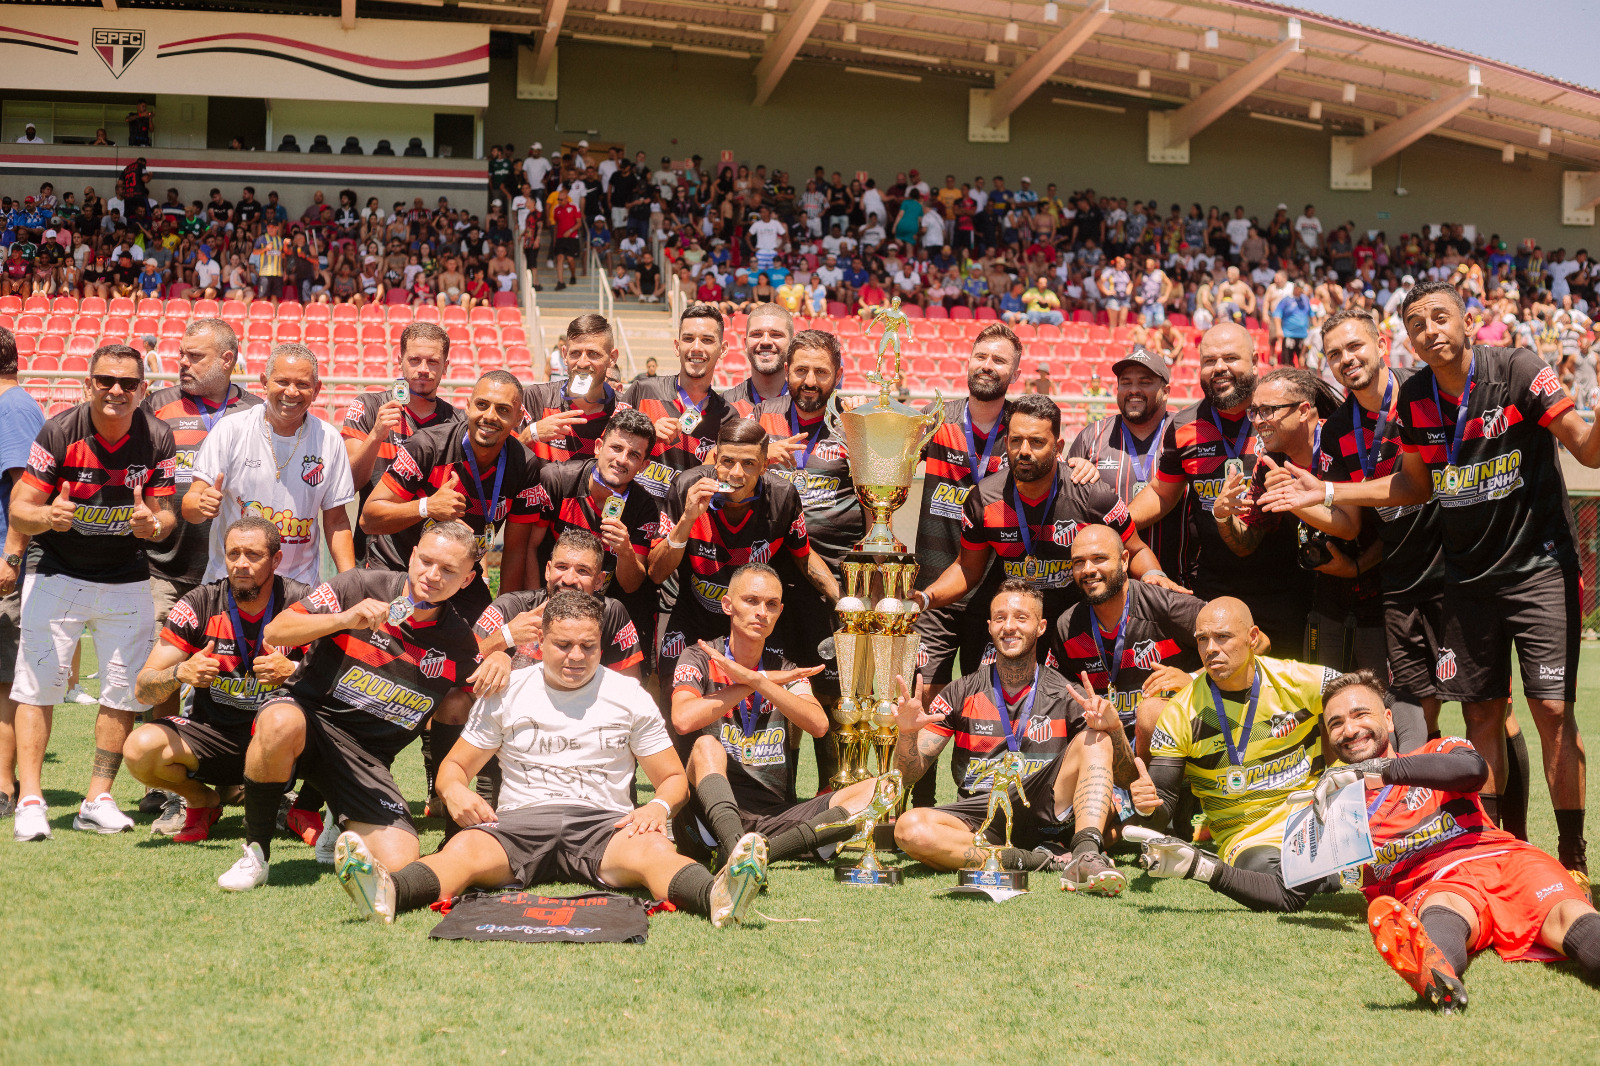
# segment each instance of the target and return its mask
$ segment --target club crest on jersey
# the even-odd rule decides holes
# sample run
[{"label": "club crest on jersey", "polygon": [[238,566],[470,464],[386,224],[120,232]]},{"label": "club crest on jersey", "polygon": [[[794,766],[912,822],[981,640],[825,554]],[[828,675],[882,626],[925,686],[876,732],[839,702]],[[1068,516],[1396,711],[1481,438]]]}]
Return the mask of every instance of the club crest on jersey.
[{"label": "club crest on jersey", "polygon": [[1145,640],[1136,644],[1133,650],[1133,660],[1136,667],[1142,669],[1151,670],[1160,665],[1162,658],[1158,645],[1154,640]]},{"label": "club crest on jersey", "polygon": [[325,466],[321,456],[303,456],[300,476],[305,483],[312,486],[318,485],[322,482],[325,471]]},{"label": "club crest on jersey", "polygon": [[[1079,531],[1084,528],[1084,524],[1074,520],[1056,522],[1052,525],[1050,538],[1053,543],[1063,547],[1070,547]],[[1117,508],[1122,508],[1120,501]]]},{"label": "club crest on jersey", "polygon": [[419,670],[424,677],[436,679],[442,676],[446,660],[445,653],[439,650],[429,648],[417,665]]},{"label": "club crest on jersey", "polygon": [[1048,714],[1035,714],[1030,717],[1026,730],[1026,735],[1028,739],[1038,743],[1043,743],[1050,739],[1052,731],[1051,720]]},{"label": "club crest on jersey", "polygon": [[1404,804],[1409,811],[1414,812],[1426,805],[1433,795],[1433,789],[1423,786],[1414,786],[1407,789],[1404,799]]},{"label": "club crest on jersey", "polygon": [[669,632],[664,635],[660,653],[664,657],[674,658],[682,655],[685,647],[685,635],[680,632]]},{"label": "club crest on jersey", "polygon": [[997,662],[997,655],[995,647],[992,643],[987,643],[980,664],[983,665],[989,665]]},{"label": "club crest on jersey", "polygon": [[150,472],[149,468],[141,465],[129,465],[124,472],[124,486],[136,489],[144,485],[149,479]]},{"label": "club crest on jersey", "polygon": [[772,554],[770,541],[760,540],[752,543],[749,549],[749,563],[767,563]]},{"label": "club crest on jersey", "polygon": [[1436,668],[1436,678],[1440,681],[1447,681],[1455,677],[1457,672],[1456,653],[1451,649],[1445,649],[1439,657]]},{"label": "club crest on jersey", "polygon": [[1270,731],[1272,736],[1276,739],[1284,739],[1294,732],[1298,727],[1300,723],[1296,715],[1287,713],[1276,717],[1272,720]]},{"label": "club crest on jersey", "polygon": [[695,456],[698,461],[704,462],[709,453],[714,446],[714,441],[697,439],[694,451]]},{"label": "club crest on jersey", "polygon": [[1492,439],[1503,435],[1509,427],[1505,408],[1502,406],[1493,408],[1485,412],[1482,421],[1482,434],[1484,438]]},{"label": "club crest on jersey", "polygon": [[818,441],[813,450],[812,455],[821,461],[842,461],[846,459],[841,442],[830,439]]}]

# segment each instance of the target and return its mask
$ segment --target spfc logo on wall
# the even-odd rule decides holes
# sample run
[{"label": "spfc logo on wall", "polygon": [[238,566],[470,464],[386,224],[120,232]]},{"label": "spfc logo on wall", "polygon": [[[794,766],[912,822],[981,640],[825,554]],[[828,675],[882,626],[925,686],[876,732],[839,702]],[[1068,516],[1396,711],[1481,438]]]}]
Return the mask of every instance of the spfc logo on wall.
[{"label": "spfc logo on wall", "polygon": [[93,30],[92,44],[95,51],[116,79],[122,74],[144,50],[146,39],[145,31],[139,30],[97,28]]}]

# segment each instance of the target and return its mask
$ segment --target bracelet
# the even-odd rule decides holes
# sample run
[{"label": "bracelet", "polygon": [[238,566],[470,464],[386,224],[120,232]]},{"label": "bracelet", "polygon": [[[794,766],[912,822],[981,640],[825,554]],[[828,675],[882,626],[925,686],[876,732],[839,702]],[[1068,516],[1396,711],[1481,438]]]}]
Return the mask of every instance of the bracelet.
[{"label": "bracelet", "polygon": [[689,541],[678,542],[671,539],[670,534],[666,540],[669,547],[674,550],[683,550],[687,548]]},{"label": "bracelet", "polygon": [[513,650],[517,647],[508,623],[500,626],[500,634],[505,641],[508,650]]},{"label": "bracelet", "polygon": [[423,496],[418,499],[419,517],[427,518],[428,514],[428,496]]},{"label": "bracelet", "polygon": [[1331,508],[1334,502],[1334,496],[1335,490],[1334,483],[1329,481],[1324,483],[1325,488],[1323,505],[1326,507]]},{"label": "bracelet", "polygon": [[670,817],[672,814],[672,809],[670,804],[659,796],[651,800],[647,805],[657,803],[661,804]]},{"label": "bracelet", "polygon": [[1168,577],[1165,571],[1159,568],[1148,570],[1141,576],[1141,580],[1147,580],[1154,576]]}]

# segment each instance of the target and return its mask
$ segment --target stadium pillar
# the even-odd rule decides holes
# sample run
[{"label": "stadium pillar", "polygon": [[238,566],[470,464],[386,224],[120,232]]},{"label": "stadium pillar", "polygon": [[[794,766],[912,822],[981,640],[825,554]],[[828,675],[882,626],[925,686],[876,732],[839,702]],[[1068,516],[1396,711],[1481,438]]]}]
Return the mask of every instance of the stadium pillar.
[{"label": "stadium pillar", "polygon": [[755,70],[756,88],[754,106],[763,106],[767,101],[828,5],[828,0],[801,0],[772,40]]},{"label": "stadium pillar", "polygon": [[1590,172],[1566,171],[1563,175],[1562,224],[1572,226],[1592,226],[1595,221],[1595,206],[1600,203],[1600,173]]},{"label": "stadium pillar", "polygon": [[[354,29],[356,22],[356,0],[341,0],[341,27],[346,30]],[[114,0],[108,0],[109,4],[114,7]]]},{"label": "stadium pillar", "polygon": [[549,0],[545,13],[545,26],[539,44],[530,80],[536,84],[544,82],[555,53],[561,27],[567,7],[567,0]]},{"label": "stadium pillar", "polygon": [[1096,0],[1034,53],[999,84],[988,97],[987,125],[992,128],[997,127],[1023,102],[1058,70],[1083,44],[1087,42],[1111,14],[1110,0]]},{"label": "stadium pillar", "polygon": [[1299,19],[1291,19],[1287,26],[1285,39],[1263,52],[1182,107],[1172,111],[1149,111],[1148,163],[1188,163],[1188,141],[1242,101],[1302,52]]}]

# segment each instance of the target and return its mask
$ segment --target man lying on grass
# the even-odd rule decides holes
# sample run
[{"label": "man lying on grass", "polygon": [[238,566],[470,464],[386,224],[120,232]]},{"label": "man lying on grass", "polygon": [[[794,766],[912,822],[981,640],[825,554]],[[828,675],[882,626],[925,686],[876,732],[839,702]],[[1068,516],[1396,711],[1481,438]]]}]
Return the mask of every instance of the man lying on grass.
[{"label": "man lying on grass", "polygon": [[[766,877],[767,844],[758,833],[744,834],[715,879],[704,867],[675,851],[665,827],[689,797],[686,775],[652,699],[636,680],[602,668],[602,601],[581,592],[562,590],[545,602],[541,662],[515,671],[505,692],[477,703],[460,739],[440,766],[437,788],[453,819],[464,828],[441,851],[389,873],[355,832],[342,834],[336,846],[336,873],[362,915],[389,924],[397,914],[455,897],[470,887],[529,886],[555,881],[583,882],[602,889],[643,888],[685,910],[709,916],[716,927],[743,920],[745,907]],[[497,752],[502,772],[499,810],[492,810],[468,783]],[[656,792],[655,798],[634,809],[628,800],[637,765],[643,767]]]}]

